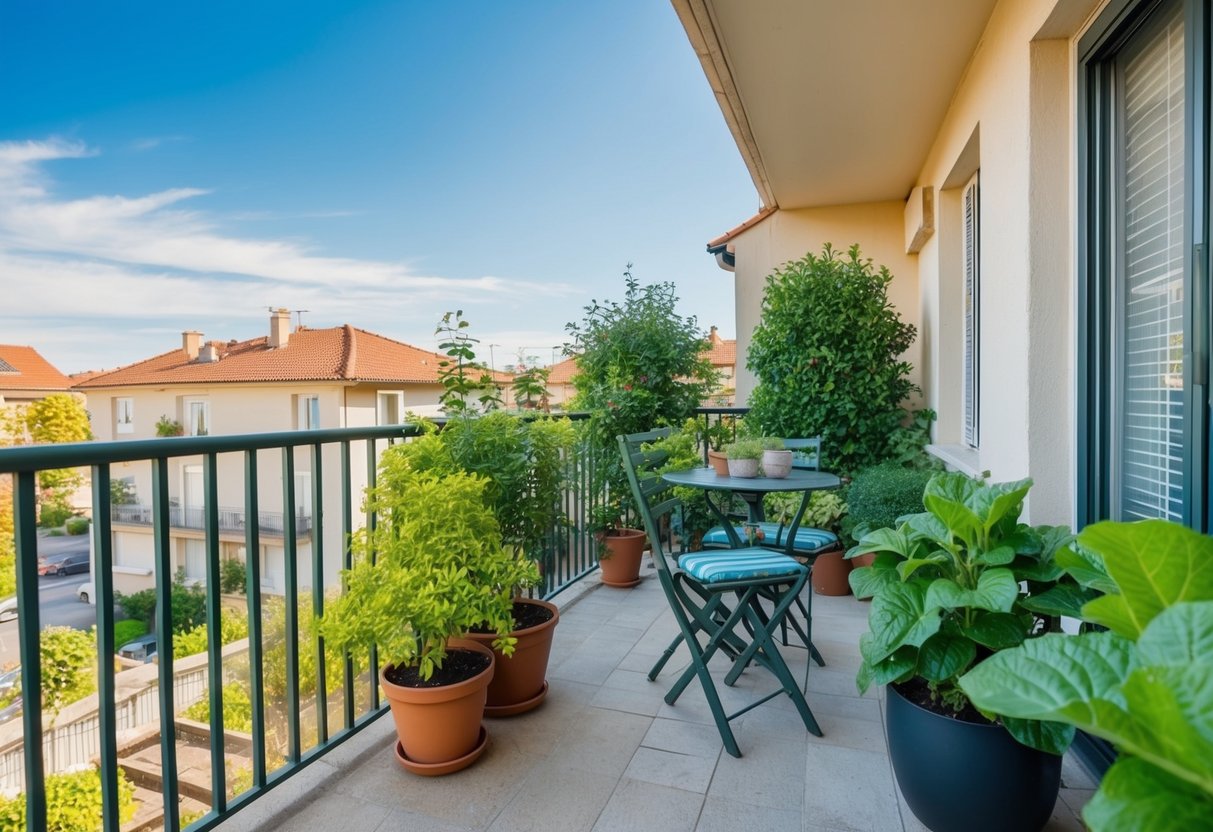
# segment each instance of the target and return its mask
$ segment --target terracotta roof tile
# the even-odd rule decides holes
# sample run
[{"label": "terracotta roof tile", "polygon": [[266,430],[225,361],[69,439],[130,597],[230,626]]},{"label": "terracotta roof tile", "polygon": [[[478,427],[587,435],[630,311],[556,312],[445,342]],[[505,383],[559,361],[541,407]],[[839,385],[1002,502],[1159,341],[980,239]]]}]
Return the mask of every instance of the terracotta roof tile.
[{"label": "terracotta roof tile", "polygon": [[763,209],[754,216],[706,243],[708,250],[713,249],[729,242],[737,235],[761,222],[776,212],[779,208],[772,206]]},{"label": "terracotta roof tile", "polygon": [[32,347],[16,345],[0,345],[0,389],[43,390],[66,391],[72,387],[72,381],[53,366]]},{"label": "terracotta roof tile", "polygon": [[713,366],[734,366],[736,362],[736,339],[721,339],[713,326],[708,338],[708,342],[710,347],[709,358]]},{"label": "terracotta roof tile", "polygon": [[550,365],[549,370],[548,385],[564,384],[571,384],[573,376],[577,374],[578,370],[576,363],[576,355],[555,364]]},{"label": "terracotta roof tile", "polygon": [[291,333],[286,346],[278,349],[269,348],[267,336],[238,342],[211,341],[207,344],[216,350],[220,360],[211,362],[191,360],[181,348],[111,371],[99,373],[76,384],[81,389],[147,385],[298,381],[378,381],[400,383],[436,383],[443,356],[348,325],[323,329],[299,329]]}]

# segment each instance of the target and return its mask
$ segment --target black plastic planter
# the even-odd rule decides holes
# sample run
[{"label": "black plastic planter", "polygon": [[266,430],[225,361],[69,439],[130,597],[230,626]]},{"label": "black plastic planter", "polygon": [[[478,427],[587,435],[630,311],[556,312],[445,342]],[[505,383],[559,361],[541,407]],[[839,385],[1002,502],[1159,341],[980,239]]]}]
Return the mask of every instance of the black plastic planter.
[{"label": "black plastic planter", "polygon": [[1001,726],[967,723],[933,713],[907,700],[891,685],[887,687],[886,713],[889,750],[896,779],[910,810],[933,832],[1038,832],[1048,822],[1057,799],[1060,782],[1061,758],[1020,745]]}]

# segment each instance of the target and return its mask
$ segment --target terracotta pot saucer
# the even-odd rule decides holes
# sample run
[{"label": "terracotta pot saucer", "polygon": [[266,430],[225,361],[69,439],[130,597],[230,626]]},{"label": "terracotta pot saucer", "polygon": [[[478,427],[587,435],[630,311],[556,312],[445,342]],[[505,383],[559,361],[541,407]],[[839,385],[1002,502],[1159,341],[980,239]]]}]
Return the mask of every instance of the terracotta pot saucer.
[{"label": "terracotta pot saucer", "polygon": [[632,581],[618,582],[611,582],[604,579],[600,581],[604,585],[614,588],[631,588],[640,584],[643,578],[638,578]]},{"label": "terracotta pot saucer", "polygon": [[439,763],[428,764],[418,763],[410,760],[404,755],[402,746],[398,740],[394,749],[397,760],[403,768],[413,773],[424,776],[440,776],[458,771],[471,765],[482,755],[487,745],[487,732],[482,724],[479,733],[479,738],[475,747],[467,754],[459,758]]},{"label": "terracotta pot saucer", "polygon": [[539,693],[535,696],[522,702],[498,706],[485,706],[485,716],[489,718],[506,717],[525,713],[537,707],[545,700],[549,687],[549,683],[545,680]]}]

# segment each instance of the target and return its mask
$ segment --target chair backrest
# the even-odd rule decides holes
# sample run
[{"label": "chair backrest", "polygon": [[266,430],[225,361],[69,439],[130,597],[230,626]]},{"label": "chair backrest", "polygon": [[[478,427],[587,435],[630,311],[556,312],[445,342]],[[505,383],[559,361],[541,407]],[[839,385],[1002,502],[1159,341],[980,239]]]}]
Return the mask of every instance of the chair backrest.
[{"label": "chair backrest", "polygon": [[807,438],[791,438],[783,440],[785,448],[793,451],[793,468],[816,471],[821,470],[821,436]]},{"label": "chair backrest", "polygon": [[653,554],[653,560],[661,571],[668,569],[661,546],[660,518],[673,511],[681,509],[681,502],[672,496],[672,487],[655,472],[670,458],[668,452],[657,450],[644,450],[645,445],[670,436],[673,431],[670,427],[645,432],[618,436],[617,440],[620,450],[622,462],[636,508],[642,519]]}]

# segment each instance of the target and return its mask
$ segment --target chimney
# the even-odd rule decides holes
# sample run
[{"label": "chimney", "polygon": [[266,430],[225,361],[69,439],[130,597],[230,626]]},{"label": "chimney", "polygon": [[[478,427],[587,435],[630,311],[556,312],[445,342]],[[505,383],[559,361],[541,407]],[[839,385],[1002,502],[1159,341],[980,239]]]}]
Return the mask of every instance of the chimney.
[{"label": "chimney", "polygon": [[284,308],[280,308],[271,312],[270,331],[268,346],[276,349],[286,347],[290,336],[290,311]]},{"label": "chimney", "polygon": [[188,359],[192,361],[198,359],[202,333],[197,331],[184,331],[182,334],[182,348],[187,355]]},{"label": "chimney", "polygon": [[721,340],[718,335],[718,330],[717,326],[714,325],[710,327],[709,341],[712,343],[717,343]]},{"label": "chimney", "polygon": [[199,360],[204,363],[213,363],[219,361],[220,357],[216,345],[208,343],[202,346],[199,353]]}]

